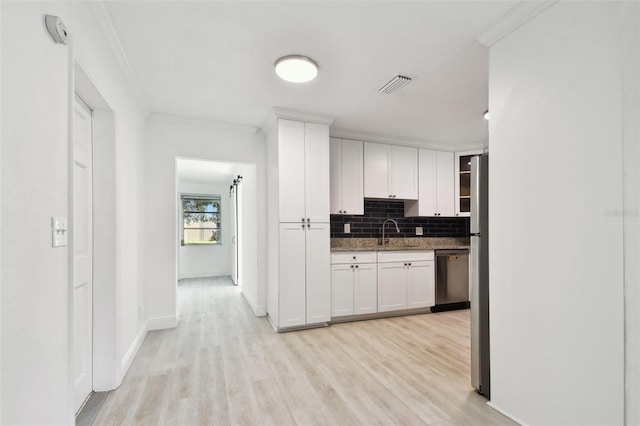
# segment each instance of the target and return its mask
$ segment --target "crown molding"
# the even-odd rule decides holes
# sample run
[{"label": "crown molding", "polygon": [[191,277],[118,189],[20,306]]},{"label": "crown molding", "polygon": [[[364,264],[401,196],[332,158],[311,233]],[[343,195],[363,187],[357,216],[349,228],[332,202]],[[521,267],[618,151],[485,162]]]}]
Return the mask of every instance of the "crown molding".
[{"label": "crown molding", "polygon": [[391,136],[384,136],[359,132],[354,132],[346,130],[332,128],[330,132],[332,138],[338,138],[356,140],[368,142],[381,143],[395,145],[408,146],[417,148],[451,152],[471,151],[485,148],[488,145],[486,140],[458,145],[453,146],[450,144],[425,140],[400,138]]},{"label": "crown molding", "polygon": [[334,121],[335,117],[327,115],[318,114],[307,112],[293,110],[279,107],[272,107],[272,116],[277,119],[284,119],[323,124],[331,125]]},{"label": "crown molding", "polygon": [[119,37],[115,29],[109,16],[103,1],[92,1],[88,3],[102,30],[112,51],[116,57],[118,63],[137,100],[148,115],[151,111],[149,104],[142,90],[142,88],[136,75],[125,52]]},{"label": "crown molding", "polygon": [[556,0],[550,1],[525,1],[512,8],[502,16],[487,29],[476,37],[477,41],[486,46],[489,47],[496,43],[512,32],[514,31],[557,2]]}]

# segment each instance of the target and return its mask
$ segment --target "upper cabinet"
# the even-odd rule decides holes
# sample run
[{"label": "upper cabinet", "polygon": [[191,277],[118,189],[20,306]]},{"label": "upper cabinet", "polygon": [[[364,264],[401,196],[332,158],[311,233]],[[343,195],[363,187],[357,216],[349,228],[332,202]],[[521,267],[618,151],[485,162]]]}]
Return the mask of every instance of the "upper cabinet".
[{"label": "upper cabinet", "polygon": [[306,123],[280,119],[278,123],[278,160],[279,218],[279,222],[329,222],[329,127],[325,124]]},{"label": "upper cabinet", "polygon": [[459,152],[455,154],[455,184],[455,210],[456,216],[470,216],[470,205],[471,165],[471,157],[481,154],[483,150],[471,151]]},{"label": "upper cabinet", "polygon": [[392,145],[364,142],[364,196],[368,198],[377,198],[407,200],[416,200],[418,196],[418,150],[414,148]]},{"label": "upper cabinet", "polygon": [[364,215],[364,194],[363,165],[363,142],[359,141],[335,138],[331,138],[330,143],[330,210],[331,214],[339,214]]},{"label": "upper cabinet", "polygon": [[450,152],[437,151],[421,149],[419,151],[419,195],[417,201],[405,201],[405,216],[455,216],[454,202],[455,200],[454,189],[454,154]]}]

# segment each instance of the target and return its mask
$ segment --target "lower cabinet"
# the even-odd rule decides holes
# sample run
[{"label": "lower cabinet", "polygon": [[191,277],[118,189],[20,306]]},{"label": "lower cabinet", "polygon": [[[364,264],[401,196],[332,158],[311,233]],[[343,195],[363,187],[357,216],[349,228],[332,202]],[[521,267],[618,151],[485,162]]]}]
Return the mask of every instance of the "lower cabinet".
[{"label": "lower cabinet", "polygon": [[396,252],[392,253],[386,253],[380,252],[378,256],[378,311],[380,312],[427,307],[435,305],[435,277],[433,252],[417,252],[408,254]]},{"label": "lower cabinet", "polygon": [[433,251],[402,251],[398,252],[369,252],[333,253],[331,259],[331,318],[336,317],[429,307],[435,305],[435,276]]},{"label": "lower cabinet", "polygon": [[330,276],[329,223],[294,224],[281,223],[279,231],[279,328],[302,326],[330,321],[331,291],[329,284]]},{"label": "lower cabinet", "polygon": [[375,260],[375,252],[369,253],[347,254],[339,254],[332,256],[331,274],[332,304],[331,317],[374,313],[377,312],[377,263],[358,263],[358,258],[368,261]]}]

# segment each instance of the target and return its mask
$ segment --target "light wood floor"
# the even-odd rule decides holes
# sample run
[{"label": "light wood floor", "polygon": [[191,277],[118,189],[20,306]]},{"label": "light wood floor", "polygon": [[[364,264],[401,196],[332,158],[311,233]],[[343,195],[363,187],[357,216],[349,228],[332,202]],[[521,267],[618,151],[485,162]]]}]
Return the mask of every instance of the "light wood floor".
[{"label": "light wood floor", "polygon": [[121,424],[174,425],[379,425],[508,425],[515,424],[487,406],[485,399],[474,392],[469,384],[469,311],[459,311],[337,324],[325,328],[279,334],[274,332],[266,318],[256,318],[235,286],[226,278],[182,280],[178,288],[180,324],[176,329],[149,332],[121,387],[110,393],[93,425]]}]

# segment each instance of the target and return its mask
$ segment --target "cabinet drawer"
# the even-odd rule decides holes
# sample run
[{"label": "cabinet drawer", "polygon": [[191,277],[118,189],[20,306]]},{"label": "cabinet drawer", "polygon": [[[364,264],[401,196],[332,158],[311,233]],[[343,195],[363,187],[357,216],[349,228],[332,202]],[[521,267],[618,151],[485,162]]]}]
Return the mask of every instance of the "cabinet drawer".
[{"label": "cabinet drawer", "polygon": [[419,261],[425,261],[434,260],[434,250],[422,251],[418,251],[412,250],[410,251],[400,251],[378,252],[377,256],[377,260],[379,263],[396,262]]},{"label": "cabinet drawer", "polygon": [[331,264],[373,263],[376,263],[376,252],[357,252],[337,252],[331,254]]}]

